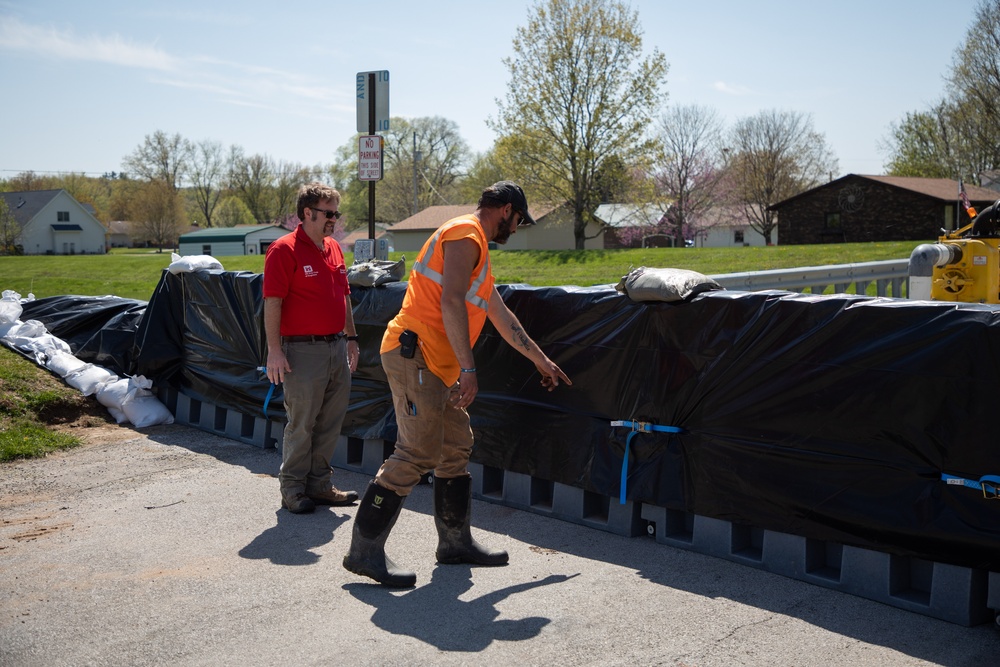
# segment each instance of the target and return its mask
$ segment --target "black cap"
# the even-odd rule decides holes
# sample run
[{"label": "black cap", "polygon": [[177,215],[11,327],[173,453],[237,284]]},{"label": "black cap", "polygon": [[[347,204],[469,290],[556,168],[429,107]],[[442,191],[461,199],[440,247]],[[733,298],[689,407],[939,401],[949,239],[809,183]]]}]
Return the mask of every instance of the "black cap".
[{"label": "black cap", "polygon": [[500,181],[484,189],[482,194],[482,198],[492,200],[504,204],[508,203],[512,204],[514,209],[522,215],[522,219],[518,226],[527,226],[537,224],[528,211],[528,204],[522,188],[512,181]]}]

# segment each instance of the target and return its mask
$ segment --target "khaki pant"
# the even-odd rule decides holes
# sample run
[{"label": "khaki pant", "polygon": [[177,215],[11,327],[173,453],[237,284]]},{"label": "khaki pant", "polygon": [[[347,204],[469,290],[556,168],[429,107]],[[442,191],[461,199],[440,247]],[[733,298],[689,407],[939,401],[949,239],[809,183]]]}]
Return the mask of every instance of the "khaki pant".
[{"label": "khaki pant", "polygon": [[408,495],[426,472],[433,470],[438,478],[452,478],[465,475],[474,440],[468,413],[463,409],[453,407],[448,398],[458,385],[447,387],[439,378],[429,371],[418,347],[413,359],[404,359],[396,348],[380,356],[391,389],[398,430],[396,446],[392,456],[383,463],[375,478],[379,485],[402,496]]},{"label": "khaki pant", "polygon": [[330,462],[336,447],[350,399],[351,376],[347,357],[346,340],[342,337],[334,341],[323,342],[283,343],[283,349],[291,369],[283,381],[284,405],[288,421],[283,432],[282,462],[279,474],[279,482],[283,497],[289,498],[299,493],[322,491],[330,488],[331,469]]}]

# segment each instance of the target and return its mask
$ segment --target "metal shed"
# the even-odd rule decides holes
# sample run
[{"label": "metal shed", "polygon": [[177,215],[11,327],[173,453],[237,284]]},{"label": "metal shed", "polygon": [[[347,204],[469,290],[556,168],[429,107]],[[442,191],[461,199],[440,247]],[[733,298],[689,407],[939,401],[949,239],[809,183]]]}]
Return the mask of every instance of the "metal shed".
[{"label": "metal shed", "polygon": [[272,225],[242,225],[234,227],[208,228],[180,235],[178,252],[182,256],[199,255],[224,256],[264,254],[269,244],[291,231],[283,227]]}]

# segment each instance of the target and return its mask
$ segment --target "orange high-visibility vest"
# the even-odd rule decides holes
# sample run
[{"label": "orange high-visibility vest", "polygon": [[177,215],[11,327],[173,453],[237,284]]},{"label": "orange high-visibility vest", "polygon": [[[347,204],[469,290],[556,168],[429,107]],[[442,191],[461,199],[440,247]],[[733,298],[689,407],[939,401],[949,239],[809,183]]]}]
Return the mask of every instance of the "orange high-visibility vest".
[{"label": "orange high-visibility vest", "polygon": [[387,325],[380,350],[382,354],[399,347],[399,336],[405,329],[417,333],[420,348],[429,369],[449,387],[459,379],[460,366],[446,334],[441,308],[441,298],[443,291],[444,243],[467,238],[475,240],[480,247],[480,258],[469,279],[469,288],[465,297],[469,326],[470,344],[474,345],[486,321],[490,299],[494,285],[486,236],[476,216],[471,214],[453,219],[443,224],[424,244],[411,271],[408,285],[401,310]]}]

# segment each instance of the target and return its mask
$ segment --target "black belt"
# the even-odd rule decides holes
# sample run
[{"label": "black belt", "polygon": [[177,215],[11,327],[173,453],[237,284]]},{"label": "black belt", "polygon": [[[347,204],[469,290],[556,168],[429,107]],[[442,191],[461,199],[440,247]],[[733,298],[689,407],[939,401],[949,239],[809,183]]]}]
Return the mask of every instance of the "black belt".
[{"label": "black belt", "polygon": [[345,333],[341,332],[341,333],[326,335],[309,335],[283,336],[281,341],[288,343],[302,343],[307,342],[311,343],[322,342],[332,342],[344,337]]}]

